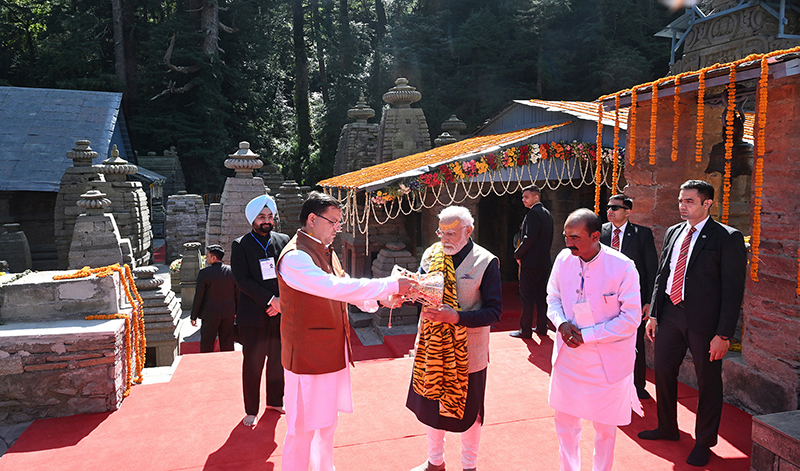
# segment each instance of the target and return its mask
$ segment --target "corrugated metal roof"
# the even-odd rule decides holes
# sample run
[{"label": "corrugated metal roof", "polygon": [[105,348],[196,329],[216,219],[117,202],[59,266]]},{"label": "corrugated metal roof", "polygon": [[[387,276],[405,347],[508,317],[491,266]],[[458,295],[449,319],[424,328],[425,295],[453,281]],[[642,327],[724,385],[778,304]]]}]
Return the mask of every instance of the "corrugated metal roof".
[{"label": "corrugated metal roof", "polygon": [[[556,111],[569,114],[583,120],[588,120],[597,122],[599,118],[598,109],[598,104],[594,102],[564,101],[549,101],[534,99],[528,100],[516,100],[517,103],[540,107],[549,111]],[[616,117],[616,111],[604,111],[603,116],[603,125],[614,126]],[[620,129],[627,130],[628,108],[623,108],[620,113],[619,123]]]},{"label": "corrugated metal roof", "polygon": [[73,164],[65,155],[73,148],[77,140],[88,139],[93,150],[98,152],[98,157],[93,163],[97,164],[108,157],[113,134],[120,111],[122,93],[51,89],[8,87],[0,87],[0,191],[40,191],[57,192],[65,169]]},{"label": "corrugated metal roof", "polygon": [[501,134],[496,134],[472,137],[458,142],[369,167],[321,181],[317,184],[324,187],[369,189],[375,186],[381,187],[400,179],[420,175],[429,171],[434,167],[458,160],[463,160],[492,152],[496,152],[507,147],[523,145],[527,139],[547,132],[570,123],[569,121],[552,125],[519,130]]}]

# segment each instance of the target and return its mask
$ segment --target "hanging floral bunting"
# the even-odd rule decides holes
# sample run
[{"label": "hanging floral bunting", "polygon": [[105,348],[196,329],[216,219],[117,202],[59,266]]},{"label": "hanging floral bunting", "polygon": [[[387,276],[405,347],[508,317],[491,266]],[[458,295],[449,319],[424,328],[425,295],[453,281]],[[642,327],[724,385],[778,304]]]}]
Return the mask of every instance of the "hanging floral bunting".
[{"label": "hanging floral bunting", "polygon": [[[619,163],[618,157],[620,122],[620,113],[615,112],[614,136],[612,164],[613,165],[612,182],[611,190],[612,194],[618,193]],[[620,99],[620,95],[618,92],[615,96],[615,110],[619,110]]]},{"label": "hanging floral bunting", "polygon": [[758,88],[758,105],[756,118],[758,131],[756,135],[756,157],[754,173],[754,195],[753,216],[751,234],[751,249],[752,253],[751,264],[751,280],[758,282],[761,226],[761,214],[763,187],[763,168],[765,149],[765,131],[768,96],[767,86],[768,80],[768,60],[765,56],[761,61],[761,71]]},{"label": "hanging floral bunting", "polygon": [[657,118],[658,100],[658,82],[654,82],[652,85],[651,117],[650,124],[650,144],[649,161],[650,165],[655,165],[656,141]]},{"label": "hanging floral bunting", "polygon": [[629,115],[630,117],[628,125],[629,145],[628,144],[629,162],[630,166],[634,166],[635,155],[636,151],[636,136],[635,132],[636,126],[637,98],[638,89],[634,87],[631,93],[631,103]]},{"label": "hanging floral bunting", "polygon": [[727,86],[727,101],[725,144],[725,160],[723,182],[723,192],[722,215],[721,219],[723,224],[727,224],[729,219],[730,207],[731,177],[732,156],[733,142],[733,132],[736,101],[736,84],[735,86],[736,69],[735,65],[731,65],[729,75],[729,82]]},{"label": "hanging floral bunting", "polygon": [[[595,176],[595,205],[594,210],[595,214],[599,214],[600,210],[600,195],[601,189],[600,185],[601,175],[601,159],[598,152],[597,158]],[[596,148],[602,148],[603,121],[603,104],[601,100],[598,104],[597,114],[598,112],[597,137]]]},{"label": "hanging floral bunting", "polygon": [[675,79],[673,107],[673,129],[671,147],[671,159],[673,162],[677,161],[678,153],[678,135],[680,111],[680,85],[681,75],[678,75]]},{"label": "hanging floral bunting", "polygon": [[702,161],[703,148],[704,116],[705,74],[705,70],[701,70],[699,74],[698,81],[697,117],[696,126],[696,150],[695,159],[698,163]]}]

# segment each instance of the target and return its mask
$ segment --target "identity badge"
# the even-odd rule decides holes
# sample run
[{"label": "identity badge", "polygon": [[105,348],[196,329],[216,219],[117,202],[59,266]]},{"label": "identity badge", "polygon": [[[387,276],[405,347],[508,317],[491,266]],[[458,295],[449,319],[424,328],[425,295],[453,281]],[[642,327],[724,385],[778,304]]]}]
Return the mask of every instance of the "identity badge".
[{"label": "identity badge", "polygon": [[267,280],[277,278],[274,260],[273,256],[268,258],[262,259],[259,260],[261,271],[262,276],[262,280]]}]

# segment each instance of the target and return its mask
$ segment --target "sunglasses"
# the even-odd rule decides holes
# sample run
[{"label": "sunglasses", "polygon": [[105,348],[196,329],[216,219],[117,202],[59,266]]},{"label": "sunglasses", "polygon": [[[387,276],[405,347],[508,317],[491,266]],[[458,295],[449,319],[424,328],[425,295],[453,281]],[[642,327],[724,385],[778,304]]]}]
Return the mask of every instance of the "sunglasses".
[{"label": "sunglasses", "polygon": [[608,210],[615,211],[622,209],[630,209],[623,206],[617,205],[608,205],[607,208]]}]

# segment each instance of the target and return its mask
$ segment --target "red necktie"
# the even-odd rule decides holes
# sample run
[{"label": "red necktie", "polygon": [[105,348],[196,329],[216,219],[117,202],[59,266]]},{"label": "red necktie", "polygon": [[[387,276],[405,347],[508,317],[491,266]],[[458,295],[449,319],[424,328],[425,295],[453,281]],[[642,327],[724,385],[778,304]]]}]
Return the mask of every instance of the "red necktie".
[{"label": "red necktie", "polygon": [[686,264],[687,262],[689,248],[693,233],[697,230],[691,226],[688,233],[685,237],[682,243],[679,254],[671,287],[670,298],[674,305],[678,305],[683,299],[683,288]]},{"label": "red necktie", "polygon": [[612,239],[611,246],[614,249],[618,251],[620,250],[620,240],[619,235],[621,231],[618,227],[614,229],[614,234]]}]

